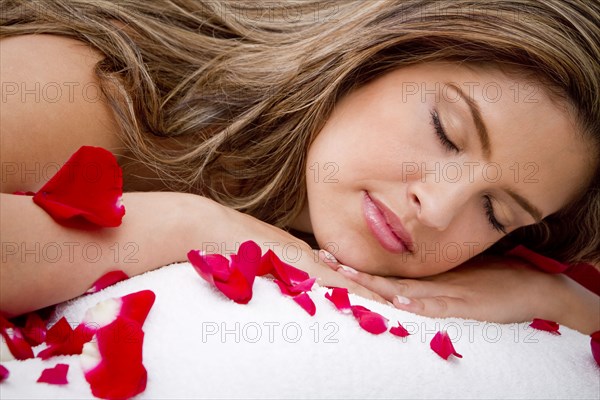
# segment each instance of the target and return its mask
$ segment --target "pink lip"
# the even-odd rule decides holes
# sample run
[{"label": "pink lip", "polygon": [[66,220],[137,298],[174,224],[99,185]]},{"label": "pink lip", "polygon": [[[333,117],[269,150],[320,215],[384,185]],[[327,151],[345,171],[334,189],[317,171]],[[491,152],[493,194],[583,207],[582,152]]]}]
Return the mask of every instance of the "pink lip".
[{"label": "pink lip", "polygon": [[382,203],[371,197],[365,190],[363,201],[363,212],[368,226],[383,248],[393,253],[413,252],[412,247],[412,239],[410,235],[404,228],[398,216],[394,213]]}]

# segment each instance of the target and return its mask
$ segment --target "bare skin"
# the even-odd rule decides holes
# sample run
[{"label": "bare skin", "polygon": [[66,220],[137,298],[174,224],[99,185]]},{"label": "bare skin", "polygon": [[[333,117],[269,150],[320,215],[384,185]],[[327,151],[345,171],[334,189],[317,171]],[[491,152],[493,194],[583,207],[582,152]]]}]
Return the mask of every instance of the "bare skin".
[{"label": "bare skin", "polygon": [[[128,192],[123,198],[127,213],[120,228],[90,232],[80,232],[61,227],[27,198],[10,194],[17,190],[37,190],[52,176],[51,169],[44,170],[45,166],[62,165],[74,151],[83,145],[101,146],[113,152],[121,164],[126,155],[116,132],[116,123],[110,109],[93,92],[96,81],[92,67],[102,56],[80,42],[51,35],[37,35],[2,39],[0,65],[3,88],[16,88],[17,92],[4,92],[0,117],[1,159],[3,166],[16,167],[16,172],[2,168],[0,223],[3,243],[36,244],[77,242],[82,245],[92,242],[100,246],[103,257],[92,264],[77,252],[71,260],[65,250],[62,260],[33,259],[22,252],[2,258],[0,273],[0,310],[9,315],[15,315],[73,298],[85,292],[95,280],[111,269],[121,269],[132,276],[173,262],[185,261],[187,250],[202,247],[208,243],[219,243],[226,249],[234,249],[241,241],[253,239],[266,250],[270,242],[295,243],[301,251],[301,258],[293,260],[279,250],[279,256],[314,276],[319,276],[321,284],[348,287],[357,294],[381,301],[394,300],[381,291],[381,281],[372,287],[365,275],[346,276],[336,272],[337,263],[331,268],[315,256],[309,246],[285,232],[246,215],[225,208],[208,199],[185,193],[137,192],[150,189],[131,172],[124,171],[124,186]],[[114,258],[114,244],[134,243],[137,249],[134,262]],[[575,301],[570,290],[561,289],[570,306],[588,303]],[[591,329],[590,325],[575,322],[570,325],[586,332]],[[486,311],[473,313],[473,317],[492,319]],[[36,87],[39,82],[39,97],[26,91]],[[62,87],[62,96],[57,97],[51,89]],[[540,285],[547,288],[567,287],[562,284]],[[206,221],[213,221],[211,229],[206,229]],[[451,308],[443,314],[459,314]],[[525,281],[530,285],[536,276]],[[511,320],[510,316],[502,316],[502,320]],[[512,320],[524,318],[520,314]],[[38,173],[25,173],[37,169]],[[468,306],[461,313],[470,311]]]},{"label": "bare skin", "polygon": [[[0,219],[3,247],[2,266],[0,270],[0,308],[6,315],[16,315],[73,298],[85,292],[93,282],[109,270],[120,269],[132,276],[175,262],[186,261],[187,251],[217,243],[221,249],[230,251],[247,239],[255,240],[266,251],[270,243],[293,244],[302,254],[283,254],[281,245],[277,250],[283,259],[322,278],[321,282],[339,286],[346,286],[366,297],[382,301],[383,299],[333,271],[314,254],[310,246],[284,231],[249,216],[224,207],[206,198],[185,193],[163,192],[137,192],[144,189],[145,183],[134,176],[135,172],[124,171],[124,185],[129,191],[123,199],[127,211],[120,228],[85,232],[65,228],[57,224],[27,197],[12,195],[15,190],[37,191],[76,150],[83,145],[98,146],[108,149],[116,155],[119,162],[123,162],[123,147],[116,134],[116,124],[112,113],[102,100],[91,101],[91,94],[75,89],[71,97],[66,91],[58,101],[46,101],[43,88],[39,96],[17,94],[5,97],[0,118],[2,175]],[[98,87],[92,67],[102,56],[79,42],[52,35],[12,37],[1,41],[1,64],[3,88],[16,82],[18,89],[23,84],[27,88],[59,86],[65,88]],[[44,256],[44,246],[50,243],[59,243],[63,257]],[[91,243],[103,257],[92,261],[81,249]],[[207,221],[214,221],[207,230]],[[38,257],[28,252],[32,248]]]}]

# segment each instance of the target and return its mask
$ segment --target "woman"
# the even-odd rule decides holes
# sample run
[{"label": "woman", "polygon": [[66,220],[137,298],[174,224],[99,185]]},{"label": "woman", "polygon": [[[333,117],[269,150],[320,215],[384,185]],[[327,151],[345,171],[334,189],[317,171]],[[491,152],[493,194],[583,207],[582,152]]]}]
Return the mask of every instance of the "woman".
[{"label": "woman", "polygon": [[[598,262],[600,111],[598,6],[586,1],[506,1],[492,5],[458,1],[293,2],[280,4],[253,2],[152,1],[103,3],[84,1],[2,2],[2,161],[21,170],[2,179],[2,241],[21,244],[23,250],[2,260],[1,310],[6,313],[17,314],[78,296],[97,278],[116,266],[131,275],[184,259],[189,248],[234,251],[236,244],[250,238],[321,279],[321,284],[345,285],[360,294],[388,301],[406,310],[434,316],[458,316],[504,322],[546,318],[588,333],[600,329],[599,298],[567,277],[536,271],[523,261],[499,255],[503,244],[522,244],[566,263]],[[102,146],[113,152],[123,167],[127,215],[119,229],[80,233],[58,226],[28,199],[10,194],[17,190],[38,190],[46,177],[29,173],[36,166],[60,163],[82,145]],[[77,251],[65,253],[59,262],[29,256],[28,243],[97,243],[102,256],[93,264]],[[306,240],[307,233],[338,259],[315,260],[309,246],[288,231]],[[134,243],[136,262],[127,263],[113,250]],[[291,243],[303,249],[298,257],[288,254]]]}]

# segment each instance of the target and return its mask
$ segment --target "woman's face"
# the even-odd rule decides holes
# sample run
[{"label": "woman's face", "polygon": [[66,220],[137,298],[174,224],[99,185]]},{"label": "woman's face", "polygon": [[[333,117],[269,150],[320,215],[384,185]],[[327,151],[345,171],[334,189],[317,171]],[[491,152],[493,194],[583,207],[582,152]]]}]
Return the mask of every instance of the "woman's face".
[{"label": "woman's face", "polygon": [[554,102],[535,84],[510,78],[499,70],[446,63],[431,63],[407,67],[391,72],[350,93],[337,104],[332,115],[309,149],[306,170],[308,200],[303,213],[292,226],[313,232],[320,246],[332,252],[341,263],[372,274],[417,277],[432,275],[451,269],[484,250],[506,234],[522,226],[532,224],[562,208],[582,189],[590,176],[591,151],[583,140],[578,138],[573,120],[565,108]]}]

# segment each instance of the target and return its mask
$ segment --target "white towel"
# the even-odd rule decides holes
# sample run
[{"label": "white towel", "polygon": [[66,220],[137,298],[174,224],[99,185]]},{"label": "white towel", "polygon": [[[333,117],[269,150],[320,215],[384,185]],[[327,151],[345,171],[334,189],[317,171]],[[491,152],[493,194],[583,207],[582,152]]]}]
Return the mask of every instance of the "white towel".
[{"label": "white towel", "polygon": [[[316,315],[311,317],[290,298],[283,296],[271,279],[258,277],[255,282],[253,299],[246,305],[235,304],[198,276],[188,262],[167,266],[121,282],[98,293],[81,297],[58,306],[55,321],[64,315],[73,327],[80,322],[86,310],[106,298],[117,297],[145,289],[155,291],[156,301],[143,327],[145,334],[143,349],[144,364],[148,372],[147,389],[137,397],[146,399],[229,398],[457,398],[600,399],[600,371],[591,354],[589,337],[561,325],[560,336],[528,328],[528,324],[494,324],[458,319],[433,319],[417,316],[351,294],[351,304],[360,304],[389,318],[391,327],[399,320],[413,335],[403,339],[389,334],[373,335],[361,329],[352,315],[342,314],[324,296],[328,289],[315,286],[310,295],[316,304]],[[80,368],[79,356],[58,356],[45,361],[34,359],[2,363],[10,370],[10,377],[0,385],[0,399],[71,399],[94,398]],[[430,349],[429,343],[437,330],[446,329],[462,359],[452,357],[446,362]],[[58,386],[35,382],[44,368],[52,367],[58,363],[69,363],[68,385]]]}]

